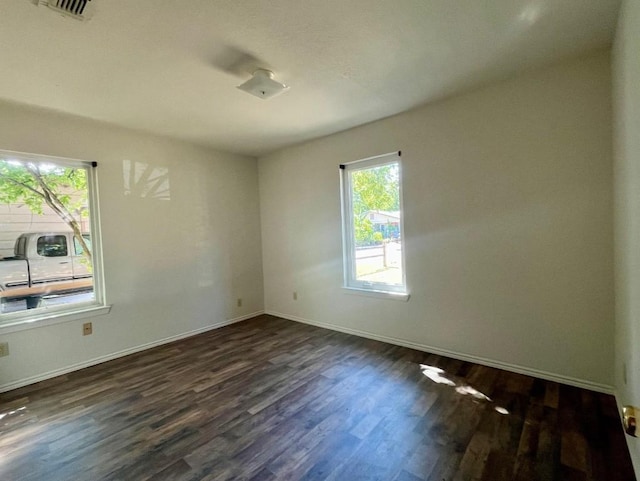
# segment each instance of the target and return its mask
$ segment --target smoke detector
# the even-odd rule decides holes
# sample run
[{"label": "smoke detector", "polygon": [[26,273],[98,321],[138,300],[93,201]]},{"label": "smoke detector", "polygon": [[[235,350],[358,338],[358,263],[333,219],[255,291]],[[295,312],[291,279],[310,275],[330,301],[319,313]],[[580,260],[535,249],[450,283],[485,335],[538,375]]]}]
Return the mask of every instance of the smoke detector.
[{"label": "smoke detector", "polygon": [[274,79],[274,75],[271,71],[263,69],[258,69],[253,73],[253,77],[237,87],[237,88],[257,97],[265,100],[271,98],[289,90],[288,86]]},{"label": "smoke detector", "polygon": [[30,0],[34,5],[39,6],[41,5],[46,6],[55,11],[69,17],[79,20],[87,20],[91,17],[92,9],[89,3],[92,0]]}]

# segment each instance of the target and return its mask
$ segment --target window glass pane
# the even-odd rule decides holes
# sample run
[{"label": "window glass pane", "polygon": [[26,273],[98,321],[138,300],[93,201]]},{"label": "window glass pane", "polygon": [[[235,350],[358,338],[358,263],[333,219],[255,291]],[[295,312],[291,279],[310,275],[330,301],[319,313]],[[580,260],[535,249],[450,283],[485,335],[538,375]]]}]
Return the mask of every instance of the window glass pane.
[{"label": "window glass pane", "polygon": [[4,231],[0,243],[0,319],[11,319],[22,311],[51,309],[57,311],[71,309],[80,304],[96,302],[93,283],[94,265],[89,235],[91,230],[91,200],[92,179],[88,164],[26,155],[22,159],[19,154],[0,152],[0,221]]},{"label": "window glass pane", "polygon": [[[84,248],[78,239],[74,236],[74,246],[75,254],[78,255],[82,255],[84,252]],[[91,251],[91,243],[90,236],[85,234],[86,235],[82,235],[82,237],[87,248]]]},{"label": "window glass pane", "polygon": [[37,254],[46,257],[55,257],[66,256],[68,255],[67,251],[66,236],[47,236],[45,237],[39,237],[37,243]]},{"label": "window glass pane", "polygon": [[345,223],[345,279],[347,286],[376,290],[386,290],[397,292],[405,292],[402,233],[400,160],[396,153],[343,166],[343,199],[345,203],[343,207]]}]

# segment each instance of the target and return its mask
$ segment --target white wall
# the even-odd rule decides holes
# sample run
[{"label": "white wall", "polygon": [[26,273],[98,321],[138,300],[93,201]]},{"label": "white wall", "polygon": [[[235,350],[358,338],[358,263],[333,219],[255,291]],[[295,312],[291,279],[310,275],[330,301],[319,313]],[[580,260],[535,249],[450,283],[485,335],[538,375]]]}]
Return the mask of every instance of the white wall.
[{"label": "white wall", "polygon": [[[435,350],[561,379],[602,390],[611,389],[613,357],[613,260],[610,57],[607,51],[527,74],[397,116],[271,154],[259,160],[260,197],[265,284],[265,310],[292,318]],[[350,295],[343,291],[339,177],[338,164],[401,149],[403,162],[407,280],[411,296],[408,303]]]},{"label": "white wall", "polygon": [[[619,403],[640,406],[640,173],[640,63],[638,53],[640,49],[640,2],[634,0],[624,3],[620,16],[614,54],[614,113],[615,218],[616,290],[616,349],[615,372],[617,398]],[[636,472],[640,474],[640,440],[627,437]],[[626,364],[626,380],[623,378]]]},{"label": "white wall", "polygon": [[[10,355],[0,359],[0,388],[10,387],[99,358],[258,312],[263,309],[263,290],[257,168],[255,159],[216,152],[177,141],[134,132],[72,117],[8,104],[0,104],[0,149],[92,160],[99,162],[98,170],[107,300],[113,306],[110,315],[93,318],[93,336],[82,337],[81,320],[7,334],[0,331],[0,342],[9,342]],[[147,165],[150,169],[168,169],[171,199],[163,200],[151,196],[125,195],[125,160]],[[237,297],[243,298],[243,307],[236,308]]]}]

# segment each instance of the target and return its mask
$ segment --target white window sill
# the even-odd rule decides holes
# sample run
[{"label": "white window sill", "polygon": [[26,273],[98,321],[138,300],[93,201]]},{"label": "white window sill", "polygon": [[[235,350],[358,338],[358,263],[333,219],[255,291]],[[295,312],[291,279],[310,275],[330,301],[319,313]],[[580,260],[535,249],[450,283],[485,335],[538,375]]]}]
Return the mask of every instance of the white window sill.
[{"label": "white window sill", "polygon": [[342,287],[342,288],[346,294],[377,298],[407,302],[410,297],[409,293],[386,291],[348,287]]},{"label": "white window sill", "polygon": [[36,313],[35,315],[25,316],[20,316],[13,319],[8,319],[4,321],[0,321],[0,334],[4,334],[48,326],[56,324],[74,321],[76,320],[105,315],[110,312],[111,305],[103,305],[101,306],[93,305],[91,306],[79,307],[73,310],[55,311],[48,311],[44,310]]}]

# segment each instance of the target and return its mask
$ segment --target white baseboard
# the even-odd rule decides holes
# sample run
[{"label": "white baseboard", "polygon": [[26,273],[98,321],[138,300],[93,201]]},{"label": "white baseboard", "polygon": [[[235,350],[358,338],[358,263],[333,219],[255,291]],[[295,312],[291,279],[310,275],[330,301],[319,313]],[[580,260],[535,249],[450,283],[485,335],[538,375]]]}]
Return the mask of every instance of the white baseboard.
[{"label": "white baseboard", "polygon": [[586,389],[607,394],[614,394],[613,386],[602,384],[527,367],[458,352],[418,343],[406,340],[372,333],[323,322],[315,321],[273,311],[268,310],[264,313],[294,321],[312,325],[361,337],[380,341],[448,357],[526,375]]},{"label": "white baseboard", "polygon": [[133,347],[120,351],[102,356],[86,361],[61,368],[41,374],[27,378],[0,385],[0,393],[5,392],[72,372],[78,370],[132,354],[165,344],[193,336],[239,322],[264,314],[264,311],[258,311],[253,313],[217,323],[194,330],[165,338]]},{"label": "white baseboard", "polygon": [[615,393],[612,386],[579,379],[526,367],[443,349],[406,340],[375,334],[365,331],[348,328],[328,323],[320,322],[273,311],[258,311],[253,313],[159,340],[137,346],[72,365],[27,378],[0,385],[0,393],[5,392],[105,362],[131,354],[196,335],[255,317],[265,313],[286,319],[328,329],[418,350],[501,369],[591,390],[608,394]]}]

